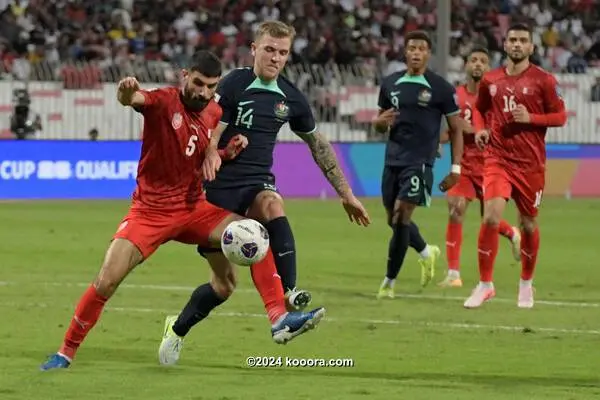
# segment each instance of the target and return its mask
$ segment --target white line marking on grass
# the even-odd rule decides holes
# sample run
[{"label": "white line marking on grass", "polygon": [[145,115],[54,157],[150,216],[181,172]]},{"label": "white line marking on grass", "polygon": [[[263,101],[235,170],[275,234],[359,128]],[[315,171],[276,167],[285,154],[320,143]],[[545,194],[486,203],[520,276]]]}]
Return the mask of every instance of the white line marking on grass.
[{"label": "white line marking on grass", "polygon": [[[434,328],[446,328],[464,330],[491,330],[517,332],[524,332],[525,329],[532,333],[538,332],[560,334],[589,335],[600,335],[600,330],[571,329],[554,327],[534,327],[463,323],[433,322],[401,320],[359,319],[353,319],[325,317],[324,321],[339,323],[360,323],[378,325],[396,325],[413,327]],[[177,311],[164,309],[150,308],[124,307],[112,307],[108,306],[104,309],[109,312],[135,313],[172,314],[176,314]],[[249,319],[254,318],[267,319],[266,315],[253,313],[227,312],[216,312],[211,314],[219,317],[240,318],[244,318]],[[0,307],[9,307],[16,308],[20,307],[57,308],[57,306],[44,303],[32,303],[24,304],[13,302],[0,302]],[[63,306],[59,308],[65,309],[70,307]]]},{"label": "white line marking on grass", "polygon": [[[129,284],[125,283],[119,286],[126,289],[151,290],[186,292],[191,293],[197,287],[189,286],[167,285],[143,284]],[[537,305],[580,308],[600,308],[600,303],[586,302],[541,300],[535,299]],[[396,297],[400,298],[415,299],[450,301],[458,301],[462,302],[468,297],[419,294],[398,294],[397,292]],[[29,282],[25,285],[41,285],[63,287],[88,287],[90,283],[49,282],[48,282]],[[516,299],[499,298],[495,297],[491,302],[510,303],[516,303]],[[17,286],[21,283],[12,281],[0,281],[0,286]],[[240,288],[235,291],[241,293],[259,293],[253,288],[244,289]],[[363,295],[375,298],[375,293],[364,293]]]}]

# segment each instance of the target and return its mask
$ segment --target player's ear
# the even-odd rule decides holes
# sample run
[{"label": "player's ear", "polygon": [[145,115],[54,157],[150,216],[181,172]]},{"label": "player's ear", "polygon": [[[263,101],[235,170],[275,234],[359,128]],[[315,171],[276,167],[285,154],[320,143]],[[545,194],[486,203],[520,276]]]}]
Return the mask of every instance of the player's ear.
[{"label": "player's ear", "polygon": [[251,52],[252,56],[255,56],[256,54],[256,47],[257,47],[255,42],[252,42],[251,45]]},{"label": "player's ear", "polygon": [[187,78],[189,75],[189,71],[186,69],[182,69],[181,73],[182,77],[183,78]]}]

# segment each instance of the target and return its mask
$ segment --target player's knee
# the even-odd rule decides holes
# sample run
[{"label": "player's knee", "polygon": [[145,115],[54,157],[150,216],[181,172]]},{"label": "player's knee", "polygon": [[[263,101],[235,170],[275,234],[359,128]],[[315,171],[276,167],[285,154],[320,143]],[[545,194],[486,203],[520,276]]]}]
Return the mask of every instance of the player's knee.
[{"label": "player's knee", "polygon": [[482,222],[487,225],[495,226],[499,225],[502,218],[503,208],[495,203],[493,202],[489,202],[485,204],[483,217]]},{"label": "player's knee", "polygon": [[537,226],[537,222],[535,218],[533,217],[529,217],[521,216],[520,219],[520,228],[522,232],[528,233],[532,233],[536,230]]},{"label": "player's knee", "polygon": [[115,293],[122,279],[117,279],[117,278],[108,274],[101,274],[94,280],[94,286],[97,292],[104,297],[109,298]]},{"label": "player's knee", "polygon": [[391,218],[391,227],[399,224],[404,224],[406,225],[410,223],[414,207],[406,203],[402,203],[394,208]]},{"label": "player's knee", "polygon": [[116,291],[118,287],[128,273],[131,268],[126,265],[120,258],[108,257],[104,262],[101,270],[94,282],[94,285],[98,293],[108,298],[112,296]]},{"label": "player's knee", "polygon": [[235,290],[237,282],[235,276],[229,276],[220,278],[214,275],[210,282],[213,289],[217,294],[221,298],[224,300],[229,298]]},{"label": "player's knee", "polygon": [[501,220],[502,215],[500,211],[495,209],[496,208],[492,207],[487,208],[487,206],[486,206],[482,220],[483,224],[489,225],[492,226],[498,226]]},{"label": "player's knee", "polygon": [[266,192],[260,197],[258,209],[259,213],[255,217],[263,221],[269,221],[286,215],[285,214],[283,200],[279,195],[273,192]]},{"label": "player's knee", "polygon": [[94,286],[99,293],[106,297],[111,297],[117,289],[120,284],[133,269],[145,259],[142,253],[134,243],[126,239],[119,238],[112,241],[107,251],[100,271],[94,282]]},{"label": "player's knee", "polygon": [[462,223],[463,221],[466,210],[466,201],[462,201],[459,199],[454,200],[449,200],[449,218],[452,223]]},{"label": "player's knee", "polygon": [[490,214],[484,214],[484,216],[482,220],[483,224],[491,226],[498,226],[500,223],[501,217],[496,215],[497,214],[488,213]]}]

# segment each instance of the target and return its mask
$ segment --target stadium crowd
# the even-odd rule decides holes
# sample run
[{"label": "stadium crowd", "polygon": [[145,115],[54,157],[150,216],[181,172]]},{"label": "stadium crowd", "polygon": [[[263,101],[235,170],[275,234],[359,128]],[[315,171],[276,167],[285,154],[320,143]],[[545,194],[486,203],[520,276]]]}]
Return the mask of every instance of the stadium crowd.
[{"label": "stadium crowd", "polygon": [[[93,80],[116,80],[125,75],[134,73],[144,80],[164,82],[175,79],[173,66],[183,65],[195,49],[208,48],[218,52],[228,67],[249,64],[253,28],[264,19],[279,19],[292,23],[299,32],[293,44],[292,63],[326,65],[333,63],[340,65],[372,65],[385,74],[402,67],[403,34],[414,29],[436,30],[436,0],[189,0],[0,0],[0,70],[19,79],[54,80],[80,71],[80,67],[57,68],[66,63],[84,62],[87,66],[85,72]],[[600,66],[600,8],[595,0],[446,0],[452,2],[451,53],[447,59],[449,71],[461,71],[464,64],[464,58],[473,44],[483,44],[492,51],[494,66],[502,63],[501,34],[512,21],[523,21],[535,26],[536,62],[555,72],[584,73],[589,66]]]}]

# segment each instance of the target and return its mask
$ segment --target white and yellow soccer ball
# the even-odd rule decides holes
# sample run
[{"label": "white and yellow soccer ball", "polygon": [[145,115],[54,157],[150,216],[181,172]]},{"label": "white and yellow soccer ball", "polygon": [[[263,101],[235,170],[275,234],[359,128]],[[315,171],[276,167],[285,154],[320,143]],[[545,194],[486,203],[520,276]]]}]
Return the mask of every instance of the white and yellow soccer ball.
[{"label": "white and yellow soccer ball", "polygon": [[264,259],[269,249],[269,236],[265,227],[257,221],[252,219],[242,219],[230,223],[225,229],[221,237],[221,245],[222,251],[228,260],[234,264],[242,266],[250,266]]}]

